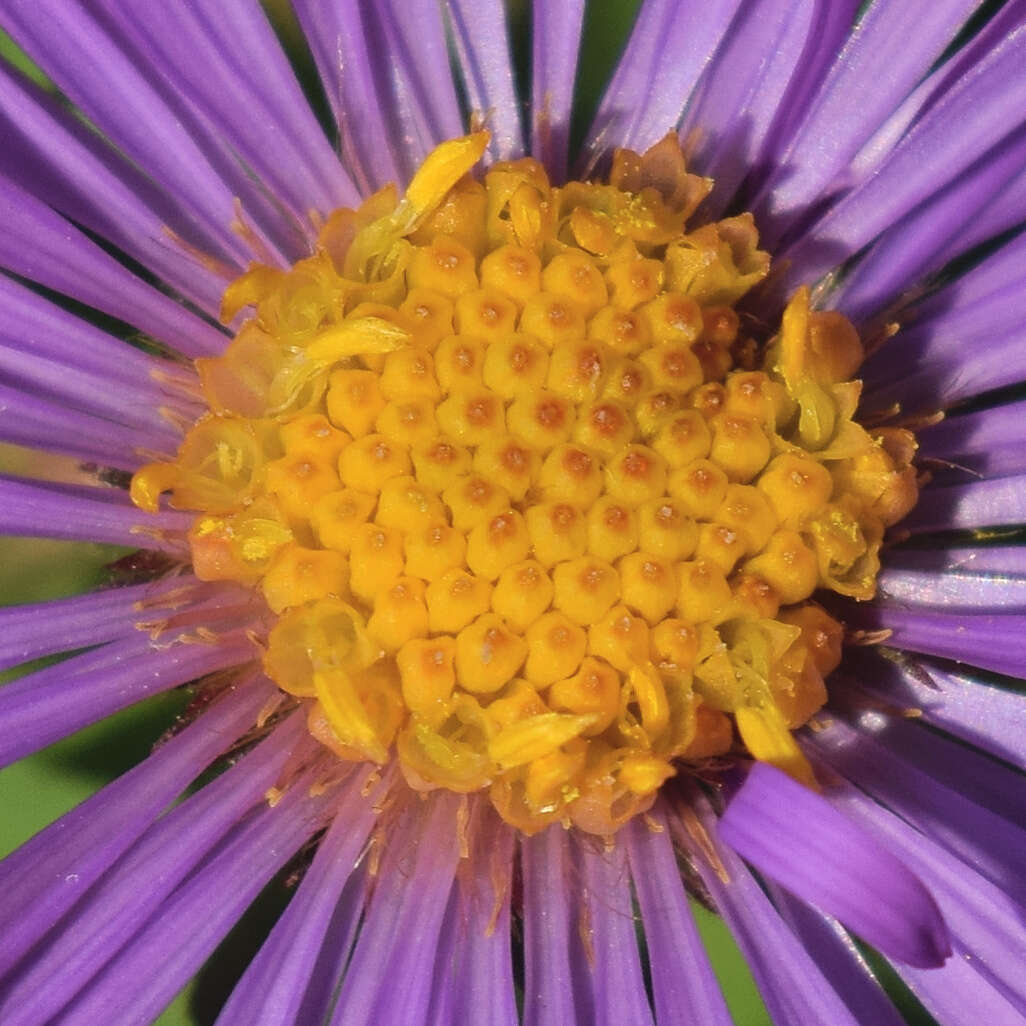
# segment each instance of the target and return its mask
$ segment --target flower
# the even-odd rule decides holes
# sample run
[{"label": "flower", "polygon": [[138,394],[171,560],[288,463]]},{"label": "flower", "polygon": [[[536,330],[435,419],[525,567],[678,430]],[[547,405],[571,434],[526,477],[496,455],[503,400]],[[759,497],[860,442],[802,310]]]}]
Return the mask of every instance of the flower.
[{"label": "flower", "polygon": [[302,872],[290,901],[217,1023],[724,1023],[730,1020],[688,907],[690,892],[728,921],[776,1022],[899,1022],[852,936],[883,953],[939,1022],[1022,1019],[1022,702],[1017,695],[1023,506],[1015,387],[1024,380],[1018,226],[1026,219],[1026,31],[1021,6],[876,1],[853,26],[855,3],[645,1],[583,143],[571,153],[571,108],[584,5],[534,4],[529,104],[519,103],[505,8],[496,2],[294,4],[340,142],[336,156],[260,7],[250,0],[159,5],[8,0],[2,23],[82,117],[8,68],[2,68],[0,438],[88,463],[89,484],[0,478],[0,530],[138,547],[96,593],[0,611],[2,665],[73,652],[0,691],[0,755],[6,764],[152,693],[192,685],[190,712],[148,758],[0,864],[0,1016],[6,1024],[148,1023],[193,974],[266,883],[299,853]]}]

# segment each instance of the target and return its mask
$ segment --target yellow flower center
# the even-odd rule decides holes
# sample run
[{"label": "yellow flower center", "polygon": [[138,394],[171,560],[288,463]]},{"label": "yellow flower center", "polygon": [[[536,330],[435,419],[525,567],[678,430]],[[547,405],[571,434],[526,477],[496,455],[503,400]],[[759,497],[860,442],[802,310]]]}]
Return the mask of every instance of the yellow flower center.
[{"label": "yellow flower center", "polygon": [[287,272],[257,265],[227,289],[223,313],[227,323],[247,306],[255,309],[221,358],[196,361],[209,413],[190,430],[174,462],[146,466],[133,478],[133,499],[151,511],[167,489],[173,506],[198,513],[189,537],[197,576],[258,586],[274,619],[266,640],[265,669],[283,691],[308,705],[310,732],[345,760],[397,761],[411,787],[469,792],[486,788],[503,818],[530,833],[559,818],[605,834],[645,807],[677,768],[742,746],[812,784],[811,772],[791,736],[826,700],[823,679],[839,662],[841,627],[809,598],[818,587],[865,599],[873,593],[882,533],[915,503],[914,440],[899,429],[869,433],[854,422],[862,348],[853,327],[838,314],[811,312],[806,290],[793,297],[776,338],[759,346],[731,307],[769,271],[750,215],[686,228],[711,183],[687,173],[675,135],[644,154],[617,152],[609,181],[552,187],[533,159],[493,165],[480,179],[471,175],[487,139],[480,133],[444,144],[430,155],[401,200],[390,187],[326,221],[315,254]]}]

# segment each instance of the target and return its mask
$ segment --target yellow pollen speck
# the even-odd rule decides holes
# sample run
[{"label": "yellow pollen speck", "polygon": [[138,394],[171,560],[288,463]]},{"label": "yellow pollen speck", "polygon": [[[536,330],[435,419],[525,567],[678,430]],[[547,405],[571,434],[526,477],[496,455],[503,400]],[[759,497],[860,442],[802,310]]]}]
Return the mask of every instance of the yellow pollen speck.
[{"label": "yellow pollen speck", "polygon": [[692,228],[686,222],[710,184],[687,173],[674,135],[645,154],[617,153],[609,182],[553,186],[533,159],[496,164],[474,177],[488,134],[446,142],[428,157],[401,199],[391,187],[326,221],[316,252],[286,272],[256,265],[226,290],[224,316],[253,311],[222,357],[197,362],[208,412],[189,432],[174,462],[146,465],[132,479],[132,499],[151,512],[169,491],[171,506],[198,514],[188,536],[198,577],[238,581],[262,593],[269,610],[264,669],[291,700],[305,704],[311,733],[341,759],[397,763],[412,788],[487,789],[500,815],[528,834],[558,820],[606,834],[646,808],[680,765],[744,750],[816,785],[793,735],[825,702],[824,678],[839,664],[842,627],[810,598],[821,587],[861,599],[873,595],[883,532],[909,510],[917,497],[912,435],[895,428],[870,433],[854,422],[862,344],[843,316],[812,310],[804,288],[790,301],[775,339],[752,338],[732,306],[769,271],[750,215]]}]

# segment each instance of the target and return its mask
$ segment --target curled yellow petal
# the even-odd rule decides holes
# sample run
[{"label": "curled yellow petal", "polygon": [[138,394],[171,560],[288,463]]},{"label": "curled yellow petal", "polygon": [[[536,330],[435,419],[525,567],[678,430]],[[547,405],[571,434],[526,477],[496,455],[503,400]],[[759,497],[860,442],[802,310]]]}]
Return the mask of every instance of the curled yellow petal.
[{"label": "curled yellow petal", "polygon": [[597,719],[592,715],[567,715],[556,713],[544,713],[513,724],[505,728],[489,741],[488,748],[489,757],[502,769],[508,769],[528,763],[547,755],[579,735]]},{"label": "curled yellow petal", "polygon": [[388,753],[378,736],[365,707],[358,694],[350,675],[343,671],[329,672],[314,672],[315,691],[331,726],[341,741],[364,754],[366,758],[381,765],[386,761]]},{"label": "curled yellow petal", "polygon": [[482,157],[490,139],[488,131],[479,131],[464,137],[446,142],[435,148],[427,157],[411,181],[402,204],[409,212],[414,226],[439,206],[450,190]]},{"label": "curled yellow petal", "polygon": [[325,363],[332,363],[348,357],[385,354],[398,350],[409,344],[412,335],[399,325],[378,317],[369,316],[348,319],[319,334],[306,349],[308,359]]},{"label": "curled yellow petal", "polygon": [[793,778],[814,790],[818,790],[818,784],[811,766],[802,752],[789,729],[783,716],[774,704],[768,703],[757,707],[749,706],[737,709],[734,714],[738,730],[749,751],[757,760],[769,763],[784,771]]}]

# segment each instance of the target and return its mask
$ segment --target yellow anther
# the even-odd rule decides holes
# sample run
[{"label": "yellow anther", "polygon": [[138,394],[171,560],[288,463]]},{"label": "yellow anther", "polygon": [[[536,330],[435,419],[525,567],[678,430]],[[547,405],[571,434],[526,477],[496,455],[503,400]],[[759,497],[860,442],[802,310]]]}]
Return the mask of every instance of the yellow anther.
[{"label": "yellow anther", "polygon": [[442,394],[434,374],[434,364],[430,354],[420,349],[409,348],[388,354],[385,359],[379,382],[379,388],[382,395],[386,400],[405,401],[418,398],[436,400]]},{"label": "yellow anther", "polygon": [[564,342],[556,344],[552,350],[546,383],[550,391],[575,403],[581,403],[599,396],[605,378],[607,361],[600,344],[592,341],[577,341],[570,343]]},{"label": "yellow anther", "polygon": [[824,678],[840,660],[841,625],[808,599],[817,587],[864,599],[873,593],[883,534],[916,500],[915,439],[900,427],[867,431],[858,424],[860,340],[843,316],[813,311],[807,288],[790,299],[776,339],[731,306],[768,271],[752,220],[746,215],[687,229],[712,182],[689,174],[675,132],[647,151],[614,153],[609,181],[553,185],[536,159],[501,162],[474,176],[488,136],[480,132],[433,150],[400,200],[394,185],[327,219],[312,254],[288,270],[254,267],[226,292],[224,312],[255,311],[220,357],[197,361],[200,389],[211,410],[188,433],[174,461],[146,466],[133,478],[132,500],[153,511],[166,491],[172,506],[197,513],[187,537],[197,578],[237,582],[267,603],[264,669],[306,709],[309,733],[343,761],[398,761],[398,771],[415,790],[483,791],[510,826],[530,834],[558,821],[607,837],[644,808],[677,767],[743,749],[814,782],[790,734],[826,701]]},{"label": "yellow anther", "polygon": [[667,478],[666,465],[662,457],[651,448],[640,445],[631,445],[607,464],[605,478],[606,491],[611,496],[633,505],[637,505],[658,497],[665,493]]},{"label": "yellow anther", "polygon": [[479,475],[471,475],[458,479],[443,492],[443,500],[451,515],[453,526],[462,531],[467,531],[479,523],[489,520],[510,508],[511,504],[510,496],[501,488]]},{"label": "yellow anther", "polygon": [[486,350],[482,373],[485,386],[504,398],[513,398],[517,396],[534,394],[543,386],[548,372],[549,358],[544,346],[526,335],[511,335],[491,342]]},{"label": "yellow anther", "polygon": [[314,673],[328,669],[356,669],[370,664],[380,656],[380,648],[368,637],[362,616],[351,606],[338,599],[323,599],[285,611],[270,632],[263,662],[265,670],[283,690],[301,697],[311,697],[315,694]]},{"label": "yellow anther", "polygon": [[574,424],[574,411],[572,403],[556,394],[539,390],[531,394],[516,397],[507,410],[507,422],[510,433],[529,446],[540,451],[545,451],[569,438]]},{"label": "yellow anther", "polygon": [[838,667],[841,660],[844,632],[842,626],[821,607],[813,603],[807,603],[795,608],[787,610],[779,615],[782,622],[799,627],[802,631],[802,640],[821,675],[826,676]]},{"label": "yellow anther", "polygon": [[262,579],[262,590],[268,605],[274,613],[280,613],[288,608],[331,596],[341,596],[347,593],[348,577],[345,556],[335,551],[305,548],[295,544],[288,544],[281,549],[272,561]]},{"label": "yellow anther", "polygon": [[429,582],[439,578],[449,571],[464,566],[467,539],[463,533],[443,522],[435,522],[419,530],[411,529],[405,533],[405,561],[407,573]]},{"label": "yellow anther", "polygon": [[588,325],[588,338],[601,342],[614,353],[625,356],[635,356],[650,343],[651,336],[647,319],[639,313],[628,310],[620,310],[613,307],[604,307],[593,316]]},{"label": "yellow anther", "polygon": [[602,274],[592,259],[584,253],[564,252],[553,257],[546,266],[542,274],[542,285],[546,292],[569,297],[587,319],[607,304],[608,294]]},{"label": "yellow anther", "polygon": [[625,674],[634,666],[649,661],[650,632],[646,621],[633,613],[624,605],[617,605],[589,627],[589,653],[603,660]]},{"label": "yellow anther", "polygon": [[646,349],[638,358],[649,371],[654,385],[658,388],[672,389],[684,394],[703,383],[703,368],[688,342],[669,342]]},{"label": "yellow anther", "polygon": [[655,299],[662,289],[664,276],[663,264],[658,260],[639,257],[613,263],[606,272],[606,279],[611,291],[611,300],[614,306],[629,310]]},{"label": "yellow anther", "polygon": [[586,323],[583,314],[573,301],[565,297],[547,292],[541,292],[529,298],[525,303],[520,318],[520,330],[536,337],[549,349],[562,342],[572,342],[586,336]]},{"label": "yellow anther", "polygon": [[389,478],[409,474],[411,466],[407,447],[381,434],[371,434],[358,439],[343,450],[339,460],[339,474],[344,485],[360,492],[375,494]]},{"label": "yellow anther", "polygon": [[477,617],[489,609],[492,589],[488,582],[476,577],[461,569],[453,569],[429,584],[426,591],[426,602],[429,613],[429,629],[434,634],[443,633],[454,634],[464,628]]},{"label": "yellow anther", "polygon": [[492,251],[482,261],[480,270],[482,286],[496,289],[522,304],[541,289],[541,262],[537,254],[531,250],[518,245],[503,245]]},{"label": "yellow anther", "polygon": [[428,613],[425,601],[425,586],[422,580],[409,577],[401,577],[377,594],[374,601],[374,610],[367,623],[367,631],[387,652],[395,652],[410,640],[425,637],[428,632]]},{"label": "yellow anther", "polygon": [[349,553],[350,587],[354,595],[367,602],[371,602],[376,594],[401,576],[404,568],[402,534],[397,530],[370,523],[360,525],[354,533]]},{"label": "yellow anther", "polygon": [[268,492],[277,498],[281,508],[288,517],[299,520],[309,517],[312,506],[323,496],[340,488],[339,474],[330,450],[326,452],[315,450],[296,450],[286,456],[267,464],[265,471],[265,486]]},{"label": "yellow anther", "polygon": [[634,417],[641,432],[647,441],[682,408],[682,397],[680,393],[664,388],[651,390],[641,397],[634,409]]},{"label": "yellow anther", "polygon": [[684,410],[676,414],[661,424],[651,443],[652,447],[664,458],[671,469],[678,469],[686,466],[694,461],[708,456],[712,440],[712,434],[704,417],[697,410]]},{"label": "yellow anther", "polygon": [[439,435],[435,419],[435,403],[428,398],[388,403],[377,417],[374,425],[376,433],[386,436],[407,448],[428,445]]},{"label": "yellow anther", "polygon": [[501,338],[513,332],[515,328],[518,311],[514,302],[497,289],[483,289],[466,293],[456,300],[455,315],[455,323],[457,331],[462,334],[479,337],[487,341]]},{"label": "yellow anther", "polygon": [[694,557],[714,565],[725,575],[729,575],[736,564],[746,553],[748,549],[747,537],[737,529],[720,523],[707,523],[699,525],[698,540]]},{"label": "yellow anther", "polygon": [[634,427],[629,413],[623,404],[609,399],[602,399],[581,409],[573,433],[573,439],[580,446],[594,450],[607,456],[611,456],[623,449],[634,437]]},{"label": "yellow anther", "polygon": [[716,522],[737,532],[746,540],[746,555],[753,555],[762,550],[778,525],[778,518],[764,494],[759,490],[751,486],[733,484],[728,486],[724,500],[715,515]]},{"label": "yellow anther", "polygon": [[456,640],[456,652],[455,663],[457,679],[461,686],[471,693],[490,693],[496,691],[516,675],[527,655],[527,644],[524,639],[511,632],[499,617],[486,612],[458,633]]},{"label": "yellow anther", "polygon": [[399,649],[396,658],[402,683],[403,699],[410,712],[435,728],[450,716],[451,707],[450,703],[455,685],[455,672],[454,665],[456,646],[454,638],[444,636],[431,639],[416,639],[408,641]]},{"label": "yellow anther", "polygon": [[506,621],[512,630],[524,632],[551,604],[554,591],[551,579],[541,564],[534,560],[528,560],[506,568],[500,576],[491,597],[491,609]]},{"label": "yellow anther", "polygon": [[679,617],[688,624],[717,623],[730,608],[732,594],[724,574],[716,564],[700,560],[683,562],[676,567],[679,583],[676,607]]},{"label": "yellow anther", "polygon": [[427,289],[411,288],[399,308],[408,318],[414,329],[415,340],[419,347],[429,351],[434,351],[441,340],[451,334],[453,328],[454,306],[452,300],[445,296]]},{"label": "yellow anther", "polygon": [[354,437],[364,436],[372,430],[375,421],[385,404],[385,400],[380,391],[378,375],[368,370],[345,369],[333,371],[329,377],[329,386],[326,399],[327,413],[332,423],[343,428]]},{"label": "yellow anther", "polygon": [[700,635],[695,626],[683,620],[675,618],[667,618],[653,628],[651,636],[652,647],[658,658],[659,662],[680,671],[691,671],[698,659],[700,648]]},{"label": "yellow anther", "polygon": [[443,391],[451,394],[464,390],[480,389],[485,352],[485,344],[477,338],[453,335],[445,338],[439,343],[434,357],[437,380]]},{"label": "yellow anther", "polygon": [[554,710],[573,714],[594,716],[594,721],[581,732],[585,736],[593,736],[603,733],[615,720],[618,715],[621,683],[620,674],[603,660],[589,656],[583,659],[579,671],[573,676],[552,685],[548,692],[549,703]]},{"label": "yellow anther", "polygon": [[381,487],[375,519],[376,523],[404,533],[419,530],[445,520],[445,508],[436,493],[422,485],[413,476],[401,476],[389,479]]},{"label": "yellow anther", "polygon": [[635,550],[638,544],[638,520],[631,506],[611,497],[603,497],[589,507],[587,514],[587,551],[598,558],[611,563],[620,557]]},{"label": "yellow anther", "polygon": [[531,547],[535,558],[546,567],[583,555],[587,545],[587,535],[584,516],[576,506],[566,502],[558,501],[532,505],[527,511],[525,517]]},{"label": "yellow anther", "polygon": [[693,299],[678,293],[668,292],[660,295],[642,307],[641,312],[647,319],[653,340],[657,343],[667,343],[689,345],[698,339],[703,329],[703,321],[701,309]]},{"label": "yellow anther", "polygon": [[465,445],[478,446],[492,439],[505,430],[504,408],[501,397],[487,390],[478,388],[452,395],[437,406],[437,420],[442,431]]},{"label": "yellow anther", "polygon": [[587,636],[584,630],[561,613],[553,611],[545,614],[535,621],[526,631],[528,651],[524,674],[527,680],[539,687],[545,687],[575,673],[584,657],[587,645]]},{"label": "yellow anther", "polygon": [[546,500],[571,502],[580,506],[586,506],[596,499],[603,489],[602,473],[599,462],[592,454],[577,445],[559,445],[550,450],[540,469],[537,482],[539,490]]},{"label": "yellow anther", "polygon": [[635,552],[620,559],[617,565],[621,583],[622,601],[628,608],[642,616],[651,625],[655,625],[667,615],[676,603],[678,589],[673,565],[668,560],[643,552]]},{"label": "yellow anther", "polygon": [[655,793],[662,784],[674,774],[674,768],[665,760],[649,755],[634,755],[625,759],[620,769],[619,780],[635,794],[643,796]]},{"label": "yellow anther", "polygon": [[427,487],[441,493],[469,474],[472,466],[472,456],[469,449],[447,438],[441,437],[429,443],[413,447],[411,457],[417,480]]},{"label": "yellow anther", "polygon": [[307,359],[327,365],[349,357],[380,355],[393,352],[409,345],[414,337],[412,327],[400,323],[406,318],[397,311],[392,311],[393,319],[376,316],[357,316],[355,312],[341,323],[331,327],[319,334],[305,349]]},{"label": "yellow anther", "polygon": [[473,462],[474,471],[485,479],[493,481],[507,492],[515,502],[523,501],[537,474],[540,462],[538,453],[514,439],[500,436],[477,447]]},{"label": "yellow anther", "polygon": [[717,465],[706,459],[698,459],[683,467],[673,471],[668,478],[668,491],[679,503],[684,512],[695,520],[704,521],[712,520],[725,497],[728,485],[727,475]]},{"label": "yellow anther", "polygon": [[454,238],[439,236],[428,246],[415,250],[407,271],[407,281],[410,287],[427,290],[449,298],[455,298],[479,287],[473,252]]},{"label": "yellow anther", "polygon": [[582,557],[556,565],[552,571],[554,588],[554,605],[576,623],[586,625],[596,622],[620,597],[620,583],[618,574],[609,563],[592,557]]},{"label": "yellow anther", "polygon": [[686,513],[680,500],[668,496],[642,504],[638,510],[638,548],[672,562],[689,558],[694,552],[698,537],[698,529],[694,520]]},{"label": "yellow anther", "polygon": [[709,458],[724,470],[732,482],[745,483],[752,480],[766,464],[770,457],[772,449],[770,441],[759,423],[752,418],[726,413],[713,417],[711,424],[713,435]]},{"label": "yellow anther", "polygon": [[554,713],[547,713],[515,723],[501,731],[488,743],[489,757],[502,769],[511,769],[541,758],[555,751],[580,734],[594,722],[592,716],[573,716]]},{"label": "yellow anther", "polygon": [[314,413],[292,417],[283,423],[279,432],[282,445],[287,453],[316,450],[330,460],[336,460],[341,451],[352,440],[348,434],[335,428],[322,413]]},{"label": "yellow anther", "polygon": [[524,518],[520,513],[510,509],[477,524],[469,531],[466,555],[467,565],[473,573],[482,578],[495,581],[506,568],[525,559],[530,549],[530,541]]},{"label": "yellow anther", "polygon": [[800,535],[790,530],[781,529],[774,533],[762,552],[744,565],[746,571],[761,577],[775,589],[783,605],[792,605],[809,597],[818,584],[819,568],[815,553],[804,543]]},{"label": "yellow anther", "polygon": [[629,407],[633,406],[641,396],[651,389],[651,375],[637,360],[627,357],[611,362],[603,392],[604,397],[621,401]]}]

